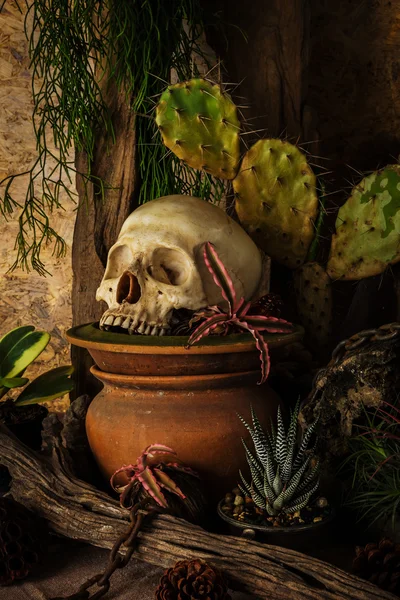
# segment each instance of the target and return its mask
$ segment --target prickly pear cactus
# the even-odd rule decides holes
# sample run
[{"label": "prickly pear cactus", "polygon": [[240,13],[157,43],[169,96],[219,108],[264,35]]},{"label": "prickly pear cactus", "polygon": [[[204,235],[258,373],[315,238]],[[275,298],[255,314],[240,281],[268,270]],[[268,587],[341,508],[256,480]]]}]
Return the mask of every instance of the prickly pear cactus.
[{"label": "prickly pear cactus", "polygon": [[332,296],[331,281],[328,275],[322,266],[315,262],[311,262],[303,265],[294,272],[294,284],[296,295],[297,310],[301,321],[305,328],[308,339],[312,342],[316,342],[320,347],[328,343],[331,332],[332,312]]},{"label": "prickly pear cactus", "polygon": [[264,139],[258,141],[245,155],[239,172],[233,183],[236,199],[236,210],[242,225],[255,241],[270,257],[291,268],[296,268],[304,262],[309,247],[314,237],[314,224],[318,211],[318,199],[316,191],[316,178],[304,155],[296,146],[278,139]]},{"label": "prickly pear cactus", "polygon": [[400,260],[400,165],[389,165],[384,168],[366,177],[353,189],[350,197],[344,205],[340,208],[336,223],[336,232],[333,236],[330,254],[327,267],[328,274],[334,279],[356,280],[382,273],[389,264],[394,264]]},{"label": "prickly pear cactus", "polygon": [[210,83],[203,79],[193,79],[188,81],[169,86],[162,95],[156,109],[156,122],[161,133],[164,144],[177,156],[191,167],[204,170],[221,179],[233,179],[236,175],[240,156],[239,143],[240,124],[237,117],[237,108],[228,95],[223,93],[219,85]]}]

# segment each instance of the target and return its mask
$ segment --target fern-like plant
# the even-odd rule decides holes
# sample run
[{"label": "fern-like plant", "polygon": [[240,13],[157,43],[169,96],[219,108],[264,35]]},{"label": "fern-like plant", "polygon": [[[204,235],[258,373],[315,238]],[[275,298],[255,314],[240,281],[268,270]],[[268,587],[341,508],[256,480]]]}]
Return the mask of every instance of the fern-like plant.
[{"label": "fern-like plant", "polygon": [[264,510],[271,516],[278,516],[281,512],[289,514],[296,512],[307,506],[319,486],[319,460],[313,460],[315,447],[309,448],[316,425],[316,421],[298,438],[298,424],[299,402],[291,412],[289,428],[285,430],[280,407],[278,408],[276,429],[271,422],[271,432],[265,432],[252,408],[252,425],[249,425],[240,415],[239,417],[250,433],[254,445],[255,455],[251,452],[244,440],[242,439],[252,479],[250,485],[240,471],[242,483],[239,487],[244,495],[251,497],[256,506]]}]

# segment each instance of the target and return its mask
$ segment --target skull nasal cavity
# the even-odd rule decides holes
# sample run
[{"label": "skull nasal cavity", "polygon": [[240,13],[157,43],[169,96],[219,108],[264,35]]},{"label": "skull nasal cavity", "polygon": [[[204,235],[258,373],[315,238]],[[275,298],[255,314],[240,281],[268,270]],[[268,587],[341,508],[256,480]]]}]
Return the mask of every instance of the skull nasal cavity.
[{"label": "skull nasal cavity", "polygon": [[118,282],[116,298],[118,304],[125,302],[131,304],[135,304],[139,299],[141,295],[141,289],[138,281],[135,275],[129,271],[125,271]]}]

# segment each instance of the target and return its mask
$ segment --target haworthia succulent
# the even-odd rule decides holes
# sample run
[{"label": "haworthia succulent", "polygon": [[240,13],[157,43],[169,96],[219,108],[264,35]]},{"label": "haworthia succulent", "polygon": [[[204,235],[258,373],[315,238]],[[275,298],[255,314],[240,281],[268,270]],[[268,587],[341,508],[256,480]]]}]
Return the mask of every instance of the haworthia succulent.
[{"label": "haworthia succulent", "polygon": [[277,433],[268,435],[262,428],[254,411],[252,409],[252,427],[240,416],[242,422],[250,433],[256,453],[254,456],[244,441],[243,442],[252,479],[249,485],[240,471],[241,483],[240,488],[244,494],[251,496],[257,507],[265,509],[270,516],[275,516],[281,512],[294,512],[307,505],[318,486],[319,462],[310,467],[312,451],[308,447],[317,423],[312,424],[306,431],[298,443],[296,438],[299,407],[299,401],[291,414],[290,423],[286,433],[280,408],[277,417]]},{"label": "haworthia succulent", "polygon": [[384,168],[369,175],[353,188],[350,198],[346,202],[339,210],[336,222],[336,232],[333,236],[330,254],[327,267],[328,274],[334,279],[356,280],[382,273],[388,265],[393,264],[400,261],[400,165],[389,165]]},{"label": "haworthia succulent", "polygon": [[233,179],[236,175],[240,157],[239,142],[240,124],[237,117],[237,108],[229,96],[221,90],[220,86],[209,82],[203,79],[193,79],[169,86],[162,95],[156,109],[156,121],[164,143],[173,153],[193,168],[200,169],[222,179]]},{"label": "haworthia succulent", "polygon": [[318,214],[318,200],[316,188],[316,178],[303,153],[294,145],[278,139],[261,139],[246,153],[239,172],[233,183],[236,200],[236,210],[241,224],[256,242],[270,257],[291,268],[295,268],[304,262],[309,247],[315,235],[314,223]]}]

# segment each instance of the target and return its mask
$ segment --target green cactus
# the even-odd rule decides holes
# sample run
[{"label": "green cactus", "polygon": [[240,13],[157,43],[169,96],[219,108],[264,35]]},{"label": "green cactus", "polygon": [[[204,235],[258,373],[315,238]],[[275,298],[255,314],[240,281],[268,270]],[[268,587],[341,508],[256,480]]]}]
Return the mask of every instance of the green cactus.
[{"label": "green cactus", "polygon": [[242,225],[255,241],[270,257],[291,268],[295,268],[302,264],[306,258],[307,252],[315,234],[314,223],[318,213],[318,199],[316,189],[316,178],[304,155],[296,146],[278,139],[261,139],[245,155],[239,172],[233,183],[236,199],[236,211]]},{"label": "green cactus", "polygon": [[302,324],[305,328],[308,339],[313,343],[322,346],[328,342],[331,333],[332,315],[332,291],[330,278],[323,267],[314,261],[303,265],[294,272],[294,284],[296,295],[297,310]]},{"label": "green cactus", "polygon": [[156,121],[162,136],[164,144],[177,156],[191,167],[204,170],[221,179],[233,179],[236,175],[240,156],[239,143],[240,124],[237,117],[237,108],[228,95],[222,91],[219,85],[210,83],[203,79],[193,79],[188,81],[169,86],[162,95],[156,109]]},{"label": "green cactus", "polygon": [[334,279],[356,280],[382,273],[389,264],[394,264],[400,260],[400,165],[389,165],[384,168],[366,177],[353,189],[350,197],[344,205],[340,208],[336,222],[336,232],[333,236],[330,254],[327,267],[328,274]]},{"label": "green cactus", "polygon": [[305,507],[319,487],[319,462],[313,460],[312,449],[309,449],[309,444],[316,427],[316,422],[309,426],[298,443],[297,438],[299,402],[291,414],[289,428],[285,430],[280,408],[278,408],[276,429],[272,427],[270,433],[265,433],[252,409],[252,427],[239,417],[250,433],[256,452],[254,456],[243,441],[252,480],[250,485],[240,472],[242,482],[239,486],[244,495],[252,498],[257,507],[267,511],[268,515],[275,516],[281,513],[293,513]]}]

